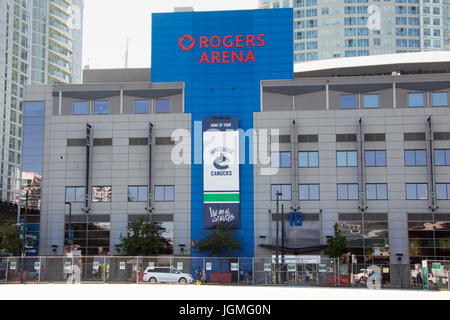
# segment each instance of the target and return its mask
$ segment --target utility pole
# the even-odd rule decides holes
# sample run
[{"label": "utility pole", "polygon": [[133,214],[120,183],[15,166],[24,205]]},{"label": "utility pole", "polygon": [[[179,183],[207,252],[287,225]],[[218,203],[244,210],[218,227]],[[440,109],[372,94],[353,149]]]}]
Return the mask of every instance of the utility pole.
[{"label": "utility pole", "polygon": [[64,204],[69,205],[69,221],[68,232],[68,236],[69,252],[72,252],[73,238],[73,233],[71,223],[71,218],[72,204],[71,202],[67,202]]},{"label": "utility pole", "polygon": [[26,243],[27,223],[27,215],[28,207],[29,191],[30,191],[28,187],[26,194],[26,199],[24,211],[24,221],[23,225],[22,244],[22,258],[20,280],[21,278],[21,283],[23,283],[24,260],[26,255]]},{"label": "utility pole", "polygon": [[276,193],[276,217],[277,215],[276,222],[276,283],[279,284],[279,238],[279,197],[282,196],[282,192],[281,194],[278,190]]}]

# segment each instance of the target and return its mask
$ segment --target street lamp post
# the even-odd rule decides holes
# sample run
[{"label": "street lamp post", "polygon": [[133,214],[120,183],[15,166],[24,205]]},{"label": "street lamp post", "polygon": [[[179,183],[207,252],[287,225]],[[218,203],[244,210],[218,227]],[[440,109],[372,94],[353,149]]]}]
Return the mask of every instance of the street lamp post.
[{"label": "street lamp post", "polygon": [[24,219],[22,235],[22,264],[20,277],[21,281],[22,284],[23,282],[24,260],[24,259],[26,255],[26,243],[27,223],[27,215],[28,209],[29,189],[27,189],[26,195],[26,199],[24,211]]},{"label": "street lamp post", "polygon": [[72,252],[73,239],[73,235],[71,223],[71,217],[72,207],[72,203],[70,202],[65,202],[66,205],[69,205],[69,221],[68,232],[68,236],[69,252]]},{"label": "street lamp post", "polygon": [[279,238],[279,199],[281,195],[283,194],[278,191],[276,193],[276,216],[277,214],[276,223],[276,271],[276,283],[279,284]]}]

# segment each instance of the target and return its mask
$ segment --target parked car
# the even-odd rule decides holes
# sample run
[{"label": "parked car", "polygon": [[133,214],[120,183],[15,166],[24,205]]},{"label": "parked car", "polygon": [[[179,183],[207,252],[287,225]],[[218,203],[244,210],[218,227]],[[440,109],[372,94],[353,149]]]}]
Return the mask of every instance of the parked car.
[{"label": "parked car", "polygon": [[148,268],[144,271],[143,280],[145,282],[157,283],[155,282],[165,283],[169,282],[170,283],[193,283],[194,279],[191,274],[183,273],[175,268],[169,267],[156,267],[153,269]]}]

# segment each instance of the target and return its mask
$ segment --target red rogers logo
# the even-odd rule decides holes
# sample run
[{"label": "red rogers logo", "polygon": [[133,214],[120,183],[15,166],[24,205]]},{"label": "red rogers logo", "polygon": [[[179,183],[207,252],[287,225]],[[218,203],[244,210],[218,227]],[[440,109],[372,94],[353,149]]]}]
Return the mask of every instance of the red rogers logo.
[{"label": "red rogers logo", "polygon": [[[261,47],[265,46],[264,34],[258,34],[257,36],[250,34],[245,35],[227,35],[223,37],[215,36],[208,37],[206,36],[200,36],[198,41],[200,50],[210,48],[216,49],[220,47],[224,47],[223,51],[209,51],[211,52],[204,51],[200,60],[199,64],[207,63],[208,64],[223,64],[239,62],[240,63],[256,62],[253,52],[250,48]],[[185,51],[190,51],[195,47],[196,41],[192,35],[183,35],[178,42],[180,48]],[[247,48],[247,50],[239,50],[236,48]],[[231,48],[227,51],[225,48]]]},{"label": "red rogers logo", "polygon": [[[192,36],[188,35],[185,35],[180,38],[179,43],[180,48],[186,51],[188,51],[192,49],[195,45],[195,40]],[[182,43],[187,39],[189,39],[191,42],[191,44],[187,47]]]}]

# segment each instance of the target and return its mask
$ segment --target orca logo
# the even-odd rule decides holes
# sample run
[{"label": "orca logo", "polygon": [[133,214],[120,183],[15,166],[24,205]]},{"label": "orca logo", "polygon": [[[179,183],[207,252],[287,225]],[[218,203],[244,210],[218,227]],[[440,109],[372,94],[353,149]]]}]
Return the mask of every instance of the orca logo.
[{"label": "orca logo", "polygon": [[214,167],[218,170],[226,170],[230,167],[229,166],[227,163],[229,162],[229,159],[222,153],[218,158],[217,157],[213,163]]},{"label": "orca logo", "polygon": [[[180,48],[186,51],[188,51],[192,49],[195,45],[195,39],[190,35],[185,35],[180,38],[179,43]],[[185,47],[184,42],[187,38],[190,42],[190,45]]]}]

